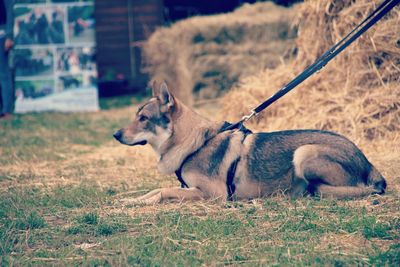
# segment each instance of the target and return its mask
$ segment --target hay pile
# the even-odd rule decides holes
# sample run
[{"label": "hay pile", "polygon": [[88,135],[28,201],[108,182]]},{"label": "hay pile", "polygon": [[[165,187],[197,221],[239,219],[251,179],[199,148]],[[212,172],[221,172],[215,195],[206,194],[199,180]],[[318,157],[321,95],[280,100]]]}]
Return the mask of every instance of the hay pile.
[{"label": "hay pile", "polygon": [[[313,128],[331,130],[344,134],[357,142],[383,138],[389,141],[400,142],[400,8],[398,6],[335,59],[329,63],[327,67],[270,107],[257,117],[252,127],[261,130],[269,130],[303,128]],[[224,114],[233,121],[248,113],[250,109],[274,93],[351,30],[376,7],[382,0],[357,0],[319,0],[306,2],[301,5],[298,20],[298,37],[296,41],[298,52],[293,62],[287,65],[282,65],[273,70],[266,70],[254,76],[243,79],[235,90],[226,95],[224,99]]]},{"label": "hay pile", "polygon": [[268,68],[275,67],[280,64],[282,56],[289,50],[294,47],[294,41],[296,34],[296,30],[292,28],[295,12],[294,8],[289,9],[277,6],[269,2],[243,6],[234,12],[220,15],[195,17],[176,23],[171,27],[157,30],[144,45],[144,70],[157,80],[165,80],[175,89],[175,93],[182,100],[191,105],[193,94],[196,99],[213,98],[220,95],[224,90],[229,89],[241,78]]}]

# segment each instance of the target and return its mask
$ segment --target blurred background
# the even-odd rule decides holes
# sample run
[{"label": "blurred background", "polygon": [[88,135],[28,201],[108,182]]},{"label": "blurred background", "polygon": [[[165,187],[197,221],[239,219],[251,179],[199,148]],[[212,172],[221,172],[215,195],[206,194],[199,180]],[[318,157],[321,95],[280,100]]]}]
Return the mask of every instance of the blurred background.
[{"label": "blurred background", "polygon": [[[152,48],[146,51],[146,46],[152,46],[146,43],[155,30],[163,26],[170,27],[175,23],[190,17],[230,12],[243,5],[263,1],[246,0],[206,1],[174,0],[118,0],[114,1],[96,0],[95,7],[97,51],[97,60],[99,71],[99,80],[100,96],[107,96],[128,93],[143,92],[151,76],[155,75],[153,69],[157,68],[151,57],[153,53]],[[300,0],[275,0],[274,3],[281,6],[289,7]],[[232,28],[230,34],[243,39],[244,29]],[[207,40],[201,40],[201,35],[197,35],[191,28],[189,34],[192,34],[193,42],[197,43]],[[219,38],[221,42],[231,37],[227,36],[225,31],[216,34],[215,38]],[[210,70],[208,75],[215,76],[219,74],[219,70]],[[185,43],[184,35],[174,40],[178,43]],[[198,24],[198,26],[204,28],[199,31],[213,31]],[[208,27],[220,27],[225,25],[204,25]],[[202,85],[197,83],[195,90],[199,90]],[[263,33],[259,29],[248,29],[256,30],[258,35]],[[273,5],[267,5],[271,9],[275,10]],[[228,21],[221,23],[229,25]],[[177,37],[171,35],[168,39]],[[169,81],[176,86],[176,82]],[[263,15],[268,16],[270,11]],[[164,45],[171,45],[169,42]]]},{"label": "blurred background", "polygon": [[208,1],[167,0],[16,0],[14,8],[15,21],[14,25],[15,45],[13,59],[15,74],[16,100],[16,112],[21,113],[35,111],[55,110],[64,111],[98,111],[97,95],[102,98],[124,95],[146,95],[151,79],[165,80],[179,98],[189,105],[193,105],[195,101],[220,97],[243,77],[268,68],[274,68],[292,55],[295,50],[294,41],[297,29],[293,22],[295,18],[294,4],[300,0],[282,0],[266,1],[244,0]]},{"label": "blurred background", "polygon": [[[201,106],[210,114],[220,113],[222,119],[235,121],[292,79],[355,27],[376,8],[381,1],[324,0],[312,1],[283,0],[267,1],[243,0],[209,1],[164,0],[15,0],[15,36],[14,63],[16,78],[17,112],[50,110],[71,111],[97,111],[99,107],[98,99],[127,95],[140,100],[147,94],[152,80],[166,81],[175,96],[191,107]],[[398,140],[400,125],[399,79],[400,75],[400,12],[397,6],[373,27],[327,66],[319,75],[314,75],[290,94],[258,116],[253,126],[263,130],[273,130],[287,128],[313,128],[336,131],[358,140],[387,139]]]}]

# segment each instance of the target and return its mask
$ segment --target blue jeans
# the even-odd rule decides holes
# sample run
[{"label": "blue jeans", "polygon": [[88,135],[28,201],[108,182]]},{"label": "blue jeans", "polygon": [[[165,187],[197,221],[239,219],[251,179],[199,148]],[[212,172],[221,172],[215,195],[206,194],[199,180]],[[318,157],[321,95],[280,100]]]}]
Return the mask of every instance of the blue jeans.
[{"label": "blue jeans", "polygon": [[8,53],[5,52],[4,48],[5,40],[5,36],[0,38],[0,94],[0,114],[8,113],[12,113],[14,109],[14,91],[12,77],[12,73],[8,63]]}]

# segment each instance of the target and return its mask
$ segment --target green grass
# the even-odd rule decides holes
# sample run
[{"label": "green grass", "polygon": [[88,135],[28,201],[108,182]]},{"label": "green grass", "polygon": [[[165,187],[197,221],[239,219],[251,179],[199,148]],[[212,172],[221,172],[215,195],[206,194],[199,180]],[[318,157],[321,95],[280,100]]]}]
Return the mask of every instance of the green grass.
[{"label": "green grass", "polygon": [[[1,253],[3,261],[21,264],[57,262],[88,265],[103,264],[117,265],[121,264],[158,265],[180,265],[240,264],[239,263],[275,265],[385,265],[396,266],[400,261],[399,232],[400,220],[379,218],[379,214],[369,212],[363,207],[355,207],[348,201],[324,201],[312,199],[293,201],[277,198],[251,203],[240,203],[236,205],[225,205],[210,203],[204,205],[194,204],[175,205],[168,204],[166,209],[161,208],[149,213],[139,213],[132,215],[127,211],[120,211],[113,213],[113,197],[108,192],[92,185],[82,185],[49,189],[24,189],[2,193],[0,205],[1,222]],[[79,248],[80,244],[96,244],[93,248],[85,249]],[[389,242],[385,249],[379,247],[379,241]],[[347,250],[337,249],[337,244],[349,246]],[[335,237],[327,243],[326,235]],[[364,240],[362,244],[352,239]],[[347,241],[339,240],[346,237]]]},{"label": "green grass", "polygon": [[[306,266],[313,265],[344,266],[361,265],[384,266],[400,266],[400,222],[399,213],[400,201],[395,192],[383,197],[375,197],[361,201],[333,201],[308,198],[295,201],[280,197],[244,202],[221,204],[209,202],[158,205],[154,207],[136,206],[124,209],[118,202],[119,195],[128,189],[153,189],[157,184],[152,171],[131,165],[130,159],[118,155],[110,159],[97,158],[70,165],[70,159],[84,155],[93,149],[110,146],[112,132],[128,121],[131,114],[124,114],[120,117],[111,116],[112,110],[96,114],[67,114],[51,113],[18,115],[11,121],[1,122],[0,157],[0,265],[56,265],[113,266],[118,265],[163,266],[240,265],[251,266]],[[138,173],[142,176],[135,183],[128,179],[121,181],[125,186],[116,187],[100,183],[97,174],[116,179],[121,173],[115,170],[126,171],[128,178]],[[68,179],[67,175],[73,175],[81,182],[69,184],[46,185],[47,179]],[[33,166],[45,166],[55,163],[57,177],[48,177]],[[101,169],[100,173],[87,171]],[[173,178],[163,177],[172,183]],[[81,145],[89,149],[81,151]],[[35,181],[43,181],[39,185]]]},{"label": "green grass", "polygon": [[108,110],[118,108],[120,108],[132,105],[133,103],[137,103],[140,102],[149,97],[148,92],[141,93],[143,94],[133,96],[131,95],[119,96],[115,97],[101,98],[99,100],[100,108],[103,110]]},{"label": "green grass", "polygon": [[1,122],[0,128],[2,132],[0,138],[0,142],[2,150],[2,156],[0,159],[0,164],[9,164],[18,161],[34,160],[38,161],[47,160],[61,160],[70,154],[72,145],[84,145],[97,147],[111,138],[113,132],[127,122],[127,119],[122,120],[108,119],[107,116],[94,118],[89,114],[79,114],[75,115],[55,113],[46,113],[42,114],[18,115],[11,121]]},{"label": "green grass", "polygon": [[[38,161],[47,160],[61,160],[70,155],[71,146],[76,145],[84,145],[97,147],[111,140],[113,132],[128,122],[131,118],[133,114],[127,114],[122,118],[117,118],[106,115],[100,115],[89,113],[66,114],[51,112],[45,113],[34,113],[30,114],[14,115],[13,120],[0,122],[0,129],[1,133],[0,138],[1,151],[0,164],[9,164],[18,161],[34,160]],[[111,109],[117,107],[124,107],[137,103],[138,99],[133,99],[132,96],[123,96],[125,97],[101,99],[101,105],[106,109]],[[7,178],[0,176],[0,181]]]}]

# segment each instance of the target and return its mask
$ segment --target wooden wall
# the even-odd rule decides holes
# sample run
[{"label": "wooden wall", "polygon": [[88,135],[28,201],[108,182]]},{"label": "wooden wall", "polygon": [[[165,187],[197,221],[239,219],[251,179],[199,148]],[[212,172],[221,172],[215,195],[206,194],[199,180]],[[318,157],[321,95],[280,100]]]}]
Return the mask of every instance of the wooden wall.
[{"label": "wooden wall", "polygon": [[146,78],[140,71],[141,65],[141,47],[142,41],[149,37],[154,30],[163,23],[163,4],[162,0],[95,0],[95,7],[96,28],[97,48],[97,60],[99,71],[100,80],[108,73],[122,74],[132,85],[143,83]]}]

